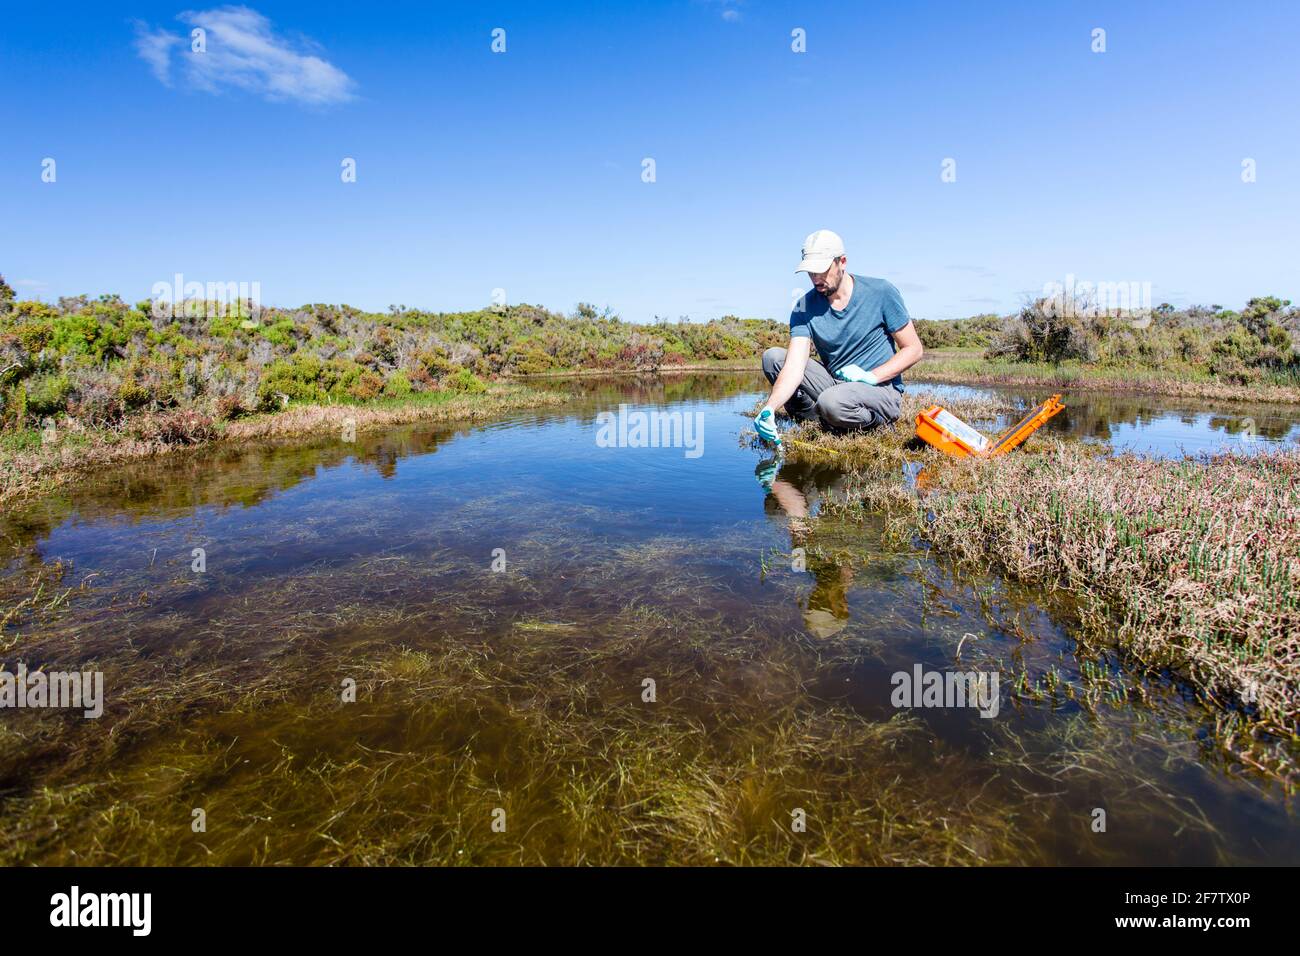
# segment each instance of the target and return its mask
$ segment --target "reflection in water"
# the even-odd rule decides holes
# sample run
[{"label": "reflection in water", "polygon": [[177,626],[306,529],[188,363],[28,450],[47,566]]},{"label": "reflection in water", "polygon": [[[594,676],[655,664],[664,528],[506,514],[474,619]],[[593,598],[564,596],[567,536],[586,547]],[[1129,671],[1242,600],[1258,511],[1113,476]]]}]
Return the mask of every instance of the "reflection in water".
[{"label": "reflection in water", "polygon": [[[1103,442],[1116,450],[1168,456],[1225,450],[1253,451],[1300,439],[1300,414],[1289,406],[1229,405],[1220,410],[1208,411],[1187,405],[1184,400],[1146,396],[1138,397],[1102,393],[1078,392],[1064,396],[1066,408],[1047,426],[1062,433]],[[1030,397],[1016,395],[1027,403]]]},{"label": "reflection in water", "polygon": [[792,552],[798,556],[794,563],[796,570],[804,570],[813,577],[813,587],[801,604],[803,622],[809,633],[820,639],[830,638],[844,629],[849,621],[848,589],[855,579],[852,564],[821,555],[816,549],[810,519],[820,500],[843,489],[844,477],[837,469],[814,463],[786,463],[777,458],[769,458],[759,464],[760,481],[771,492],[764,506],[767,514],[783,513],[787,522]]},{"label": "reflection in water", "polygon": [[848,588],[853,582],[853,571],[850,565],[838,565],[833,562],[812,558],[807,561],[808,570],[814,577],[816,583],[808,596],[803,615],[804,626],[816,637],[826,639],[842,631],[848,622],[849,614],[847,595]]}]

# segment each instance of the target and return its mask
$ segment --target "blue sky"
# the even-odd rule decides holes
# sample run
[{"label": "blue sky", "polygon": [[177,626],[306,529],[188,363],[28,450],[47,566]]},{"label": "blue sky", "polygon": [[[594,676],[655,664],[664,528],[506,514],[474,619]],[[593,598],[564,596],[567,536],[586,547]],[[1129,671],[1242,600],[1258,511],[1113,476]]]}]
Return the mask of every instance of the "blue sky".
[{"label": "blue sky", "polygon": [[[851,270],[893,280],[916,317],[944,318],[1012,309],[1051,281],[1151,282],[1155,302],[1241,305],[1253,294],[1300,298],[1300,59],[1298,3],[845,3],[683,2],[602,4],[256,3],[237,10],[201,3],[10,5],[1,37],[0,270],[25,298],[115,291],[134,302],[179,271],[189,280],[259,282],[264,305],[340,302],[381,310],[394,303],[444,310],[484,307],[501,288],[506,299],[567,311],[586,300],[635,320],[788,315],[802,237],[823,226],[844,236]],[[190,28],[207,24],[207,60],[190,52]],[[356,159],[357,182],[341,183],[341,162]],[[506,53],[491,52],[493,29],[505,29]],[[793,29],[806,30],[806,53],[791,51]],[[41,182],[43,159],[55,159],[56,181]],[[1242,182],[1242,160],[1255,160],[1256,182]],[[1105,29],[1106,52],[1093,53],[1093,29]],[[940,179],[946,158],[956,160],[956,182]],[[642,182],[643,159],[655,160],[655,182]]]}]

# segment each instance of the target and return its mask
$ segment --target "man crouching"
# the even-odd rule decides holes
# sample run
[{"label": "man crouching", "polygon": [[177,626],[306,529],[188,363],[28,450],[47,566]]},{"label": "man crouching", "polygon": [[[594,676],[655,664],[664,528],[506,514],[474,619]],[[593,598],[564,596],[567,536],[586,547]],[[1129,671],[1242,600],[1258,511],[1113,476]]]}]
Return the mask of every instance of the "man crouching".
[{"label": "man crouching", "polygon": [[[899,416],[903,384],[901,374],[921,360],[924,350],[897,288],[883,279],[851,275],[846,270],[847,259],[841,237],[828,230],[818,230],[806,238],[798,271],[808,273],[814,287],[795,305],[790,320],[790,341],[787,349],[769,348],[762,357],[762,369],[773,388],[754,425],[764,440],[776,441],[775,410],[783,407],[791,417],[805,419],[819,418],[823,425],[834,430],[867,429],[895,422]],[[815,343],[821,362],[810,360],[810,347]]]}]

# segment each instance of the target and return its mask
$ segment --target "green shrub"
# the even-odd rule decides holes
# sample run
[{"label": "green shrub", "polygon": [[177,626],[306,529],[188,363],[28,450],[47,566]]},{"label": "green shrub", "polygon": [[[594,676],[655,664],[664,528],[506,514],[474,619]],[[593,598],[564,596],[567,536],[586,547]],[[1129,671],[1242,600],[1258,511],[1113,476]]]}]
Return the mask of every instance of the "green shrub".
[{"label": "green shrub", "polygon": [[150,400],[150,393],[144,385],[133,377],[128,377],[123,380],[117,392],[117,398],[126,410],[132,410],[145,406]]},{"label": "green shrub", "polygon": [[447,380],[446,385],[450,390],[467,394],[480,393],[487,390],[487,385],[479,378],[466,368],[461,368]]},{"label": "green shrub", "polygon": [[12,314],[16,317],[26,317],[38,320],[58,318],[61,313],[53,307],[39,301],[29,300],[24,300],[15,303],[12,309]]},{"label": "green shrub", "polygon": [[31,378],[27,385],[27,412],[39,418],[49,415],[55,415],[65,410],[68,396],[72,388],[69,379],[63,375],[42,375]]},{"label": "green shrub", "polygon": [[75,314],[57,319],[54,324],[52,344],[60,353],[83,353],[96,354],[100,352],[98,345],[100,339],[104,337],[104,330],[97,318],[92,315]]},{"label": "green shrub", "polygon": [[49,322],[32,322],[17,326],[13,333],[21,347],[32,355],[38,354],[51,344],[54,337],[54,328]]},{"label": "green shrub", "polygon": [[455,371],[457,367],[443,348],[437,347],[436,349],[421,351],[417,357],[417,362],[434,378],[440,378]]},{"label": "green shrub", "polygon": [[287,396],[290,401],[311,402],[322,402],[327,399],[329,382],[324,363],[313,355],[298,355],[293,358],[276,360],[265,368],[258,386],[259,405],[266,410],[272,410],[281,406],[280,395]]},{"label": "green shrub", "polygon": [[383,392],[386,397],[395,398],[404,398],[410,395],[413,389],[411,381],[404,372],[399,371],[392,374],[384,386]]},{"label": "green shrub", "polygon": [[207,334],[212,337],[227,340],[232,340],[239,336],[242,330],[242,323],[245,319],[231,311],[211,317],[207,322]]},{"label": "green shrub", "polygon": [[536,346],[529,346],[510,360],[510,365],[515,372],[521,374],[533,374],[549,371],[555,367],[555,361],[551,355]]},{"label": "green shrub", "polygon": [[0,422],[7,428],[13,428],[20,429],[25,427],[28,413],[26,386],[21,382],[4,391],[3,402],[0,406]]},{"label": "green shrub", "polygon": [[295,345],[295,327],[293,321],[288,318],[272,324],[262,326],[257,330],[261,337],[279,346],[288,347]]},{"label": "green shrub", "polygon": [[381,325],[375,329],[373,338],[369,344],[368,350],[378,362],[392,365],[396,360],[396,353],[397,341],[389,329]]}]

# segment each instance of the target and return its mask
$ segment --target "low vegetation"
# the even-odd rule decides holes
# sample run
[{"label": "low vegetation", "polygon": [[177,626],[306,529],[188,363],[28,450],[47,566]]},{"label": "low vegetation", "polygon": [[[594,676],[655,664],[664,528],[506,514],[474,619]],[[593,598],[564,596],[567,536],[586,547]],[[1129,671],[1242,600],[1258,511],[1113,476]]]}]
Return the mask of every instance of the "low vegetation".
[{"label": "low vegetation", "polygon": [[1066,306],[1054,299],[1038,299],[1011,317],[984,316],[945,322],[919,320],[918,330],[924,346],[941,354],[928,356],[923,375],[932,380],[991,384],[1113,387],[1215,397],[1300,401],[1300,311],[1287,300],[1267,296],[1252,298],[1240,312],[1213,306],[1179,310],[1165,304],[1140,317],[1108,314],[1081,302]]},{"label": "low vegetation", "polygon": [[176,424],[191,431],[298,403],[317,405],[357,404],[444,392],[473,395],[503,376],[573,369],[623,369],[643,371],[697,362],[752,360],[780,337],[776,323],[728,317],[701,325],[684,322],[637,325],[582,304],[572,317],[525,305],[458,313],[432,313],[395,306],[386,314],[366,313],[348,306],[310,305],[297,309],[253,310],[249,303],[187,302],[156,314],[152,302],[129,304],[116,296],[61,298],[57,304],[14,300],[11,291],[0,293],[0,433],[43,427],[117,428],[143,416],[169,413]]},{"label": "low vegetation", "polygon": [[[756,363],[764,348],[786,341],[785,322],[729,316],[707,322],[631,323],[582,303],[571,316],[524,304],[457,313],[429,312],[395,305],[383,314],[324,304],[254,311],[246,301],[228,304],[193,300],[157,312],[149,300],[132,305],[115,295],[63,297],[56,304],[19,300],[0,276],[0,435],[45,428],[122,429],[149,415],[154,425],[200,435],[224,422],[297,404],[357,404],[444,392],[474,395],[496,378],[519,375],[601,370],[653,371],[671,367]],[[1215,306],[1176,310],[1164,304],[1140,321],[1101,313],[1083,303],[1032,302],[1016,316],[916,322],[923,342],[931,354],[916,373],[940,381],[1114,385],[1288,401],[1300,400],[1300,312],[1284,300],[1259,296],[1238,312]]]}]

